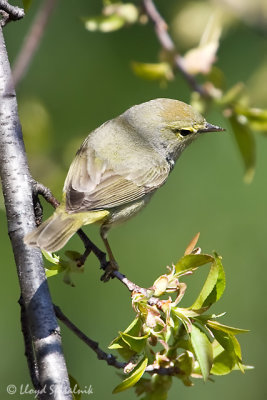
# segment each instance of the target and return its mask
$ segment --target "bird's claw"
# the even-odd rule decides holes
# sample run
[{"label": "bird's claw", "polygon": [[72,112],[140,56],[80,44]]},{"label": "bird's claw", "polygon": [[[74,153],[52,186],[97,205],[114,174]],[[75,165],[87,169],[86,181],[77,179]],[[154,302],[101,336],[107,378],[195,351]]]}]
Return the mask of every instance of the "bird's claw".
[{"label": "bird's claw", "polygon": [[103,275],[101,277],[101,281],[106,282],[107,282],[112,278],[114,278],[114,271],[118,271],[119,268],[117,263],[114,261],[110,261],[104,266],[106,267],[102,267],[105,271]]}]

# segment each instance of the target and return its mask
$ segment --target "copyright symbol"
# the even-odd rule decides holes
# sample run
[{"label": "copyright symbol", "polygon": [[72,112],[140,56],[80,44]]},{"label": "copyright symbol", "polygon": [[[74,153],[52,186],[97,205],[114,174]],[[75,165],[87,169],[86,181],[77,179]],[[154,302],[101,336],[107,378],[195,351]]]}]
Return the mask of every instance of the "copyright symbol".
[{"label": "copyright symbol", "polygon": [[15,394],[17,390],[16,386],[13,384],[11,384],[7,386],[7,393],[11,395]]}]

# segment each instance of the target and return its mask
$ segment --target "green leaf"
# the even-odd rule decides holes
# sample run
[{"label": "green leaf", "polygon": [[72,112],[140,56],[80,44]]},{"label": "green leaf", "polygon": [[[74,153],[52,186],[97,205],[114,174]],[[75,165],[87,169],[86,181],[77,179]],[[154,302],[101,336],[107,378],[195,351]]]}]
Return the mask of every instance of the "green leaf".
[{"label": "green leaf", "polygon": [[47,252],[43,250],[42,251],[43,256],[53,265],[45,265],[45,269],[46,277],[49,278],[58,274],[61,273],[66,270],[66,267],[61,264],[60,261],[60,257],[57,255],[53,253]]},{"label": "green leaf", "polygon": [[135,391],[138,397],[144,394],[141,400],[167,400],[168,396],[168,392],[170,389],[172,382],[172,376],[162,376],[155,374],[149,379],[142,377],[135,386]]},{"label": "green leaf", "polygon": [[220,257],[215,253],[214,261],[211,266],[210,271],[207,278],[205,283],[198,297],[194,303],[190,308],[194,310],[202,309],[200,308],[205,307],[210,307],[214,303],[219,300],[222,295],[225,288],[225,276],[223,267],[221,261]]},{"label": "green leaf", "polygon": [[207,325],[211,328],[222,331],[226,333],[235,335],[238,334],[245,333],[249,332],[249,330],[237,328],[232,327],[225,325],[222,324],[216,321],[207,320]]},{"label": "green leaf", "polygon": [[192,328],[192,324],[190,319],[183,313],[183,309],[181,309],[177,307],[172,307],[171,311],[174,313],[183,324],[185,328],[188,333],[191,332]]},{"label": "green leaf", "polygon": [[191,351],[185,351],[184,353],[180,354],[177,358],[175,362],[175,366],[177,366],[188,378],[192,374],[194,363],[194,357]]},{"label": "green leaf", "polygon": [[57,275],[65,270],[65,269],[60,266],[56,269],[45,268],[45,273],[47,278],[49,278]]},{"label": "green leaf", "polygon": [[84,23],[86,29],[91,32],[96,31],[105,32],[103,33],[115,31],[121,29],[125,24],[125,19],[119,16],[119,15],[114,14],[112,15],[104,16],[104,15],[92,17],[90,17],[83,19]]},{"label": "green leaf", "polygon": [[235,360],[233,359],[232,355],[224,350],[219,354],[219,355],[214,358],[213,367],[212,365],[211,373],[215,375],[225,375],[229,373],[233,370],[235,364]]},{"label": "green leaf", "polygon": [[125,23],[129,24],[133,24],[138,21],[139,15],[139,11],[137,7],[132,3],[127,3],[115,2],[115,3],[107,5],[104,7],[103,12],[104,15],[117,15],[122,18],[124,19]]},{"label": "green leaf", "polygon": [[135,351],[136,353],[140,353],[144,348],[146,344],[149,334],[142,336],[135,337],[123,332],[120,332],[120,336],[125,343],[129,346],[131,350]]},{"label": "green leaf", "polygon": [[[121,356],[122,357],[126,360],[129,360],[135,353],[135,351],[131,349],[128,343],[121,337],[121,332],[120,335],[114,339],[111,343],[108,348],[117,350]],[[140,318],[136,318],[126,329],[123,333],[123,334],[127,334],[132,336],[133,337],[137,337],[140,331],[142,324],[142,322]]]},{"label": "green leaf", "polygon": [[132,374],[117,386],[115,388],[112,393],[115,394],[130,388],[131,387],[137,383],[141,378],[144,373],[147,366],[148,360],[146,357],[144,360],[140,362],[134,370]]},{"label": "green leaf", "polygon": [[244,163],[245,169],[245,174],[244,179],[246,183],[250,183],[254,177],[256,157],[256,149],[255,140],[253,135],[248,125],[247,119],[241,115],[233,114],[229,119],[231,124],[236,141],[242,158]]},{"label": "green leaf", "polygon": [[173,79],[173,72],[171,67],[168,63],[164,62],[158,63],[150,63],[132,62],[131,65],[133,72],[139,77],[148,80],[154,80],[167,81]]},{"label": "green leaf", "polygon": [[46,259],[47,260],[51,263],[54,264],[58,264],[59,262],[59,256],[53,253],[48,252],[44,250],[42,250],[42,253],[43,255]]},{"label": "green leaf", "polygon": [[189,254],[191,255],[186,255],[181,258],[177,263],[175,266],[177,276],[183,275],[186,272],[197,268],[200,266],[210,263],[214,261],[214,259],[212,256],[205,254]]},{"label": "green leaf", "polygon": [[72,399],[75,400],[80,400],[82,395],[80,387],[77,381],[74,377],[69,374],[68,377],[69,375],[70,386],[72,394]]},{"label": "green leaf", "polygon": [[213,360],[213,353],[212,346],[209,340],[205,334],[197,327],[194,325],[192,325],[192,329],[190,334],[192,346],[194,351],[201,370],[204,381],[207,381],[212,366]]},{"label": "green leaf", "polygon": [[[137,317],[132,322],[125,330],[123,333],[133,336],[137,336],[139,334],[142,324],[142,323],[141,319]],[[122,348],[124,343],[121,337],[121,335],[120,335],[112,341],[108,348],[111,349],[113,349]]]},{"label": "green leaf", "polygon": [[[223,354],[223,360],[228,359],[227,368],[230,368],[230,363],[232,370],[236,365],[243,372],[244,372],[244,368],[242,364],[242,359],[241,348],[239,343],[233,334],[226,333],[222,331],[211,329],[214,335],[216,340],[223,348],[227,354]],[[220,362],[221,364],[221,358],[219,358]],[[230,360],[232,360],[232,364],[231,365]],[[225,372],[223,373],[227,373],[229,372]]]}]

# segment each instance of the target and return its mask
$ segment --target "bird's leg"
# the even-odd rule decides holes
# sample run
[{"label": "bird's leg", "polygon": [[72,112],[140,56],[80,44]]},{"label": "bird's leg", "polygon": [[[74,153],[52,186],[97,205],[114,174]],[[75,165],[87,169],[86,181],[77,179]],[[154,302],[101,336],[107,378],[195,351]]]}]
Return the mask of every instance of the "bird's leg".
[{"label": "bird's leg", "polygon": [[117,271],[119,268],[117,263],[115,259],[108,241],[106,237],[106,235],[107,231],[101,227],[100,234],[103,241],[107,252],[109,257],[109,261],[106,268],[105,267],[105,271],[102,277],[101,278],[102,281],[107,282],[112,276],[113,271]]}]

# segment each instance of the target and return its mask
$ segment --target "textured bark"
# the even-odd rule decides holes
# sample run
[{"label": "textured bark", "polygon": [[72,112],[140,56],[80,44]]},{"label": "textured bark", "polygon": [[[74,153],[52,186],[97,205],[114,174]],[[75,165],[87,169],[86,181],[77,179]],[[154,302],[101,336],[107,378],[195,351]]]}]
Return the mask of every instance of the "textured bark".
[{"label": "textured bark", "polygon": [[18,114],[16,98],[11,76],[11,72],[1,26],[0,28],[0,153],[0,171],[8,224],[8,231],[14,254],[21,290],[22,301],[24,305],[30,332],[35,356],[36,372],[39,382],[39,389],[43,389],[44,394],[38,397],[48,399],[72,399],[69,387],[68,375],[62,350],[60,332],[53,308],[43,266],[42,256],[40,250],[26,246],[23,241],[23,237],[35,227],[35,222],[32,198],[32,179],[29,171]]}]

